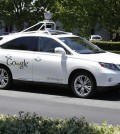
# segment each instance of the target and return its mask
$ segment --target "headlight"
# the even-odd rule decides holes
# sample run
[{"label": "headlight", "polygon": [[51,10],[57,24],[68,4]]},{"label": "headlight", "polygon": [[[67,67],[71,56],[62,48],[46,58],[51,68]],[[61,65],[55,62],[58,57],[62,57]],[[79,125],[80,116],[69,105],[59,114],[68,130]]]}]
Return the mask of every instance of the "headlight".
[{"label": "headlight", "polygon": [[100,62],[98,63],[102,66],[101,67],[107,68],[113,70],[120,71],[120,67],[116,65],[111,63],[106,63]]}]

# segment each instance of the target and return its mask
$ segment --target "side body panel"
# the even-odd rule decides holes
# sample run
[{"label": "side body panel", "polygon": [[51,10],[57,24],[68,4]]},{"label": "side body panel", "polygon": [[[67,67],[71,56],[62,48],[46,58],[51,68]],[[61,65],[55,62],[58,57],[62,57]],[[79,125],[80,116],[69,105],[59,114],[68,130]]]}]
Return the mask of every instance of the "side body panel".
[{"label": "side body panel", "polygon": [[5,65],[9,67],[8,68],[11,70],[13,78],[13,79],[22,80],[30,80],[31,82],[32,78],[32,62],[33,52],[19,51],[21,50],[17,51],[19,50],[7,50],[1,49],[0,52],[1,53],[0,56],[0,63]]},{"label": "side body panel", "polygon": [[66,62],[66,58],[62,58],[62,55],[61,54],[49,53],[36,52],[34,55],[33,66],[33,81],[47,82],[50,83],[58,83],[65,84],[67,72]]}]

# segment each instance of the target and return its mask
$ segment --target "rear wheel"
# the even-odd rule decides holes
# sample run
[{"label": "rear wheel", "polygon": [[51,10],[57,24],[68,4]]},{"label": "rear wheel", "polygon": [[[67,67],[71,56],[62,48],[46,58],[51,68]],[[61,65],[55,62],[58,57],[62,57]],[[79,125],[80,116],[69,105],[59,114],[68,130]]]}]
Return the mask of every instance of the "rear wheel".
[{"label": "rear wheel", "polygon": [[0,89],[5,89],[9,87],[10,87],[10,86],[12,83],[12,78],[10,73],[8,69],[4,67],[0,67]]},{"label": "rear wheel", "polygon": [[96,92],[96,83],[94,78],[90,73],[83,71],[82,73],[82,71],[74,75],[72,80],[71,83],[71,88],[73,92],[77,97],[86,98],[92,97]]}]

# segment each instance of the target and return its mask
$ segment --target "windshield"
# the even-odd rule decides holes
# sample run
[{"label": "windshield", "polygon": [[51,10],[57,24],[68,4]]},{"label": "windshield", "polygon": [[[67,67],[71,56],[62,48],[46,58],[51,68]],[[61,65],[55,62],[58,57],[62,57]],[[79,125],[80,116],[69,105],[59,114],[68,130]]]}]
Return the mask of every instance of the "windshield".
[{"label": "windshield", "polygon": [[84,54],[88,54],[97,53],[106,52],[95,45],[82,38],[78,37],[61,37],[63,38],[58,38],[73,50],[78,53]]}]

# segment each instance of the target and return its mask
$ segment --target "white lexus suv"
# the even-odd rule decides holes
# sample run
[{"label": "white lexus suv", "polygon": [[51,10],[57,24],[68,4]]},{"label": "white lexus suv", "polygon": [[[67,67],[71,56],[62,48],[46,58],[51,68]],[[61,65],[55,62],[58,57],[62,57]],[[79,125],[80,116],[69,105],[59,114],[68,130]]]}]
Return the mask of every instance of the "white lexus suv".
[{"label": "white lexus suv", "polygon": [[51,83],[67,85],[71,88],[73,92],[77,97],[81,97],[86,98],[93,96],[97,90],[97,87],[102,87],[115,86],[120,83],[120,55],[104,51],[98,47],[84,39],[78,36],[69,33],[52,30],[48,32],[43,31],[39,32],[24,32],[3,36],[0,41],[0,88],[3,89],[7,88],[11,85],[13,80],[30,81],[36,82]]}]

